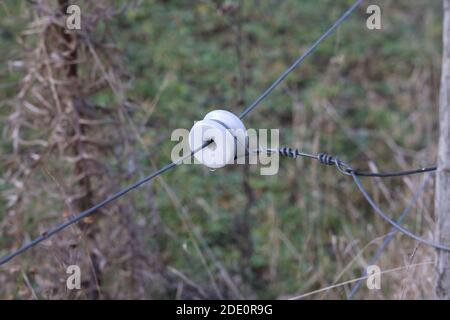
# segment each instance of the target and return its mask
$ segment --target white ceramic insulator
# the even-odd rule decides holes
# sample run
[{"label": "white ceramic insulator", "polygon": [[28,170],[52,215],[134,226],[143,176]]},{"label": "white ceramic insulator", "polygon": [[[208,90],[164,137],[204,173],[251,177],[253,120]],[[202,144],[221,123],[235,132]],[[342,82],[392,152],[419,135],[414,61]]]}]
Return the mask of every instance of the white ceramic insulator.
[{"label": "white ceramic insulator", "polygon": [[207,114],[204,119],[195,123],[189,134],[189,143],[191,150],[197,150],[207,142],[212,140],[212,143],[194,154],[194,157],[201,163],[210,168],[215,169],[223,167],[234,162],[238,158],[245,155],[247,144],[247,134],[245,126],[239,118],[234,114],[228,111],[222,110],[215,110]]}]

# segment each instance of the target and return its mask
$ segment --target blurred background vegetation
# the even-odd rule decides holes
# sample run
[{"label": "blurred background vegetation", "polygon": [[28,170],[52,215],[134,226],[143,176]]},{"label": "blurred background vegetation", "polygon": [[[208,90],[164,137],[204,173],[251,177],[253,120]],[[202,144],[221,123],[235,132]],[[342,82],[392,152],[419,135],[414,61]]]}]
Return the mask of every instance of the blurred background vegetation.
[{"label": "blurred background vegetation", "polygon": [[[175,1],[23,1],[5,0],[0,3],[0,128],[2,132],[0,178],[0,252],[1,256],[56,223],[170,161],[170,134],[176,128],[188,128],[212,109],[222,108],[238,113],[249,104],[351,4],[351,0]],[[65,231],[0,268],[0,298],[44,299],[93,298],[195,299],[202,298],[287,298],[358,277],[390,228],[376,217],[348,178],[334,170],[303,159],[297,161],[282,159],[277,176],[260,176],[258,166],[232,166],[212,172],[202,166],[182,166],[126,196],[91,219]],[[421,0],[368,0],[245,121],[247,128],[280,128],[280,144],[295,147],[311,152],[326,152],[338,156],[356,167],[368,170],[393,170],[433,164],[436,160],[438,94],[441,56],[441,2]],[[382,276],[382,290],[372,291],[363,286],[356,298],[392,299],[433,297],[433,266],[420,266]],[[375,199],[396,218],[423,177],[364,181]],[[383,269],[434,260],[434,252],[398,235],[377,264]],[[431,238],[434,225],[432,182],[404,223],[418,234]],[[82,30],[65,35],[57,24],[65,19],[59,12],[69,3],[79,4],[82,14]],[[66,290],[66,266],[73,264],[82,266],[82,290]],[[370,3],[382,8],[382,30],[367,30],[365,10]],[[318,299],[345,299],[351,284],[308,297]],[[74,159],[85,153],[92,154],[93,159]],[[82,128],[79,135],[66,128]],[[72,137],[78,146],[72,149]]]}]

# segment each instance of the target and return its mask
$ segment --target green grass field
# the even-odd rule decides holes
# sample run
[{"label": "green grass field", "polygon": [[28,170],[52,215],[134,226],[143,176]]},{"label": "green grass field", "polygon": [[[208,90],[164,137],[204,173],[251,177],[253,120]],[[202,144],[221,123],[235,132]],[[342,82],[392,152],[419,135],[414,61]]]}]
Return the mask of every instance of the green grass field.
[{"label": "green grass field", "polygon": [[[213,172],[202,166],[182,166],[136,191],[98,215],[83,234],[72,228],[0,268],[0,298],[42,299],[101,298],[255,298],[260,299],[287,298],[358,277],[390,226],[376,217],[350,179],[332,168],[304,159],[281,159],[278,175],[261,177],[258,166],[231,166]],[[94,177],[94,199],[110,193],[169,162],[173,145],[170,136],[174,128],[189,128],[209,111],[220,108],[240,113],[354,1],[295,1],[145,1],[130,4],[124,12],[99,22],[90,35],[95,43],[117,45],[110,53],[118,56],[121,69],[107,69],[113,79],[120,79],[120,95],[110,85],[83,98],[110,111],[125,102],[131,106],[122,120],[126,138],[110,152],[99,153],[98,160],[109,167],[110,186],[105,187]],[[382,30],[367,30],[365,4],[353,15],[267,99],[244,120],[248,128],[280,129],[280,144],[312,152],[327,152],[365,170],[394,170],[434,164],[436,159],[438,97],[441,59],[441,2],[420,0],[404,1],[372,0],[382,8]],[[32,59],[29,55],[40,39],[23,33],[38,27],[36,9],[26,1],[7,0],[0,3],[0,128],[2,133],[0,178],[0,256],[66,217],[66,198],[60,189],[70,189],[74,176],[72,168],[63,164],[63,151],[52,150],[52,155],[23,176],[14,174],[23,168],[13,160],[27,159],[41,147],[14,147],[10,120],[27,98],[18,98]],[[382,299],[433,298],[433,266],[422,266],[382,276],[382,290],[372,291],[363,286],[356,297]],[[373,196],[394,218],[398,216],[422,177],[383,180],[363,180]],[[377,263],[383,270],[434,259],[434,252],[398,234]],[[432,182],[404,224],[427,238],[434,230]],[[83,267],[83,289],[75,293],[65,289],[66,266],[80,263]],[[352,285],[345,285],[307,298],[320,299],[345,299]],[[52,139],[44,131],[54,122],[41,122],[42,131],[29,129],[22,123],[23,139]],[[97,65],[80,60],[80,78],[97,70]],[[118,9],[127,1],[98,1]],[[114,128],[102,131],[102,137],[115,137]],[[84,1],[78,1],[83,14]],[[42,1],[54,6],[57,1]],[[107,62],[108,54],[99,57]],[[27,160],[19,160],[27,168]]]}]

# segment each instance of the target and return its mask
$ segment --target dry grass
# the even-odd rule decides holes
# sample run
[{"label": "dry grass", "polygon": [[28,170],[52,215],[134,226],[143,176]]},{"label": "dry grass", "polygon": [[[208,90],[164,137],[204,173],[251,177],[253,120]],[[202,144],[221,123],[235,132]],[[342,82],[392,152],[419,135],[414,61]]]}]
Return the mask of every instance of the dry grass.
[{"label": "dry grass", "polygon": [[[271,298],[344,299],[391,227],[378,220],[350,181],[332,169],[305,161],[282,161],[279,175],[273,179],[259,177],[255,168],[239,170],[233,168],[214,173],[205,170],[180,168],[172,175],[162,177],[93,217],[51,239],[7,265],[0,273],[0,298],[44,299],[171,298]],[[165,54],[174,55],[169,72],[165,73],[150,97],[138,97],[136,102],[127,101],[133,80],[107,24],[129,7],[110,8],[108,1],[81,1],[85,16],[82,32],[64,32],[63,1],[40,0],[22,10],[33,19],[19,39],[22,54],[9,65],[23,76],[17,94],[6,106],[9,111],[4,136],[12,145],[10,152],[2,157],[4,165],[2,184],[11,186],[2,191],[7,201],[7,210],[0,223],[2,255],[44,231],[48,226],[88,207],[161,163],[166,150],[160,146],[168,140],[166,128],[183,121],[172,114],[172,99],[167,102],[166,91],[182,95],[183,91],[174,89],[179,83],[192,81],[188,101],[183,101],[183,112],[203,114],[205,102],[227,100],[228,96],[209,83],[200,82],[214,68],[208,65],[208,72],[198,71],[200,80],[184,79],[183,58],[177,55],[180,43]],[[283,89],[289,100],[266,102],[271,113],[255,112],[252,122],[262,128],[283,127],[282,143],[313,152],[327,152],[341,156],[356,167],[377,171],[387,168],[405,169],[435,163],[437,76],[434,64],[408,65],[406,79],[366,52],[355,60],[339,50],[340,33],[329,60],[319,61],[317,70],[307,64],[305,75],[312,70],[318,85],[288,82]],[[222,77],[233,85],[234,102],[236,112],[284,66],[283,58],[272,64],[271,59],[282,54],[266,49],[257,32],[247,26],[258,18],[258,12],[247,12],[238,5],[217,1],[212,4],[199,4],[199,13],[206,12],[217,19],[217,25],[207,25],[191,31],[196,42],[216,42],[220,52],[229,45],[235,68]],[[397,234],[378,262],[382,270],[382,291],[370,291],[363,286],[356,298],[385,299],[428,299],[434,297],[433,283],[435,251]],[[406,177],[402,179],[365,180],[368,189],[378,203],[396,218],[421,182],[421,177]],[[434,229],[434,185],[430,184],[404,223],[429,240]],[[66,267],[75,263],[88,273],[83,279],[83,291],[65,290]],[[327,92],[341,81],[365,92],[363,99]],[[168,32],[164,42],[171,42],[170,22],[181,28],[184,21],[166,19],[160,33]],[[387,84],[395,94],[394,102],[374,84]],[[260,63],[263,50],[270,52],[269,66],[257,66],[252,57]],[[156,66],[142,78],[160,79]],[[298,54],[299,48],[282,47],[288,57]],[[379,108],[396,119],[384,124]],[[389,8],[403,18],[396,4],[388,3]],[[194,65],[197,56],[195,51],[188,60]],[[196,85],[204,96],[197,100]],[[257,79],[256,69],[266,71]],[[434,10],[424,14],[432,20]],[[368,119],[361,119],[362,107]],[[213,83],[219,82],[220,69]],[[165,6],[156,1],[154,7]],[[399,109],[390,109],[393,102]]]}]

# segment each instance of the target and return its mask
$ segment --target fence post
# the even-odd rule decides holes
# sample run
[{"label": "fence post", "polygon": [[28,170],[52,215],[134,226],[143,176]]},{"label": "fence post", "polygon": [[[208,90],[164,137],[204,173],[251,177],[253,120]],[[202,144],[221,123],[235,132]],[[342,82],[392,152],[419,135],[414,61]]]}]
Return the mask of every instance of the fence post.
[{"label": "fence post", "polygon": [[[443,48],[442,67],[439,109],[440,128],[439,133],[438,160],[438,167],[436,185],[435,210],[437,218],[436,235],[440,243],[450,244],[450,0],[443,0],[444,9],[443,30]],[[436,283],[436,298],[450,300],[450,254],[439,249],[438,254],[437,276]]]}]

